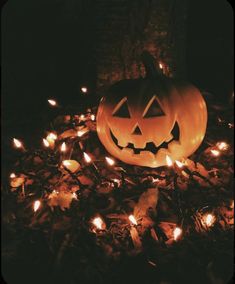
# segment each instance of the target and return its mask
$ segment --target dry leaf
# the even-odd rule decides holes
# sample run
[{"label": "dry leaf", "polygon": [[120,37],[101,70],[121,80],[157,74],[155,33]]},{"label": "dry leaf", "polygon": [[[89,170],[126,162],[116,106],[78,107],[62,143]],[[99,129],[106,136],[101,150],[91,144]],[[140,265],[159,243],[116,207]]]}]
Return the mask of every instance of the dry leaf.
[{"label": "dry leaf", "polygon": [[156,188],[148,188],[146,192],[142,193],[142,194],[139,199],[139,200],[134,209],[134,215],[137,219],[139,218],[147,215],[147,212],[149,208],[152,208],[155,213],[158,199],[158,189]]}]

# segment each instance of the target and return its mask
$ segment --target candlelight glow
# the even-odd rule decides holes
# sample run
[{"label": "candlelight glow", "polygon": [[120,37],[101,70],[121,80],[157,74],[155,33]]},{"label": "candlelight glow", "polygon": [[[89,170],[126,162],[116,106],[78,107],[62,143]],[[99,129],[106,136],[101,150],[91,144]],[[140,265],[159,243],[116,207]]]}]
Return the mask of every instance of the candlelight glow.
[{"label": "candlelight glow", "polygon": [[172,160],[167,154],[166,157],[166,162],[168,167],[171,167],[173,164]]},{"label": "candlelight glow", "polygon": [[93,122],[95,119],[95,115],[93,114],[92,113],[90,117]]},{"label": "candlelight glow", "polygon": [[104,224],[103,220],[99,217],[97,217],[93,219],[92,224],[96,226],[97,229],[102,230],[104,228]]},{"label": "candlelight glow", "polygon": [[34,202],[34,204],[33,209],[35,213],[39,208],[41,206],[41,202],[38,200]]},{"label": "candlelight glow", "polygon": [[132,224],[137,225],[137,222],[134,216],[132,215],[131,215],[128,217]]},{"label": "candlelight glow", "polygon": [[67,143],[63,142],[60,149],[62,151],[60,152],[65,152],[66,150],[66,144]]},{"label": "candlelight glow", "polygon": [[84,93],[87,93],[88,90],[87,87],[83,86],[85,87],[81,87],[81,91]]},{"label": "candlelight glow", "polygon": [[224,151],[222,150],[227,150],[229,146],[226,142],[219,142],[215,145],[219,148],[217,149]]},{"label": "candlelight glow", "polygon": [[216,219],[214,215],[212,214],[207,214],[203,216],[202,221],[207,227],[211,227],[214,223]]},{"label": "candlelight glow", "polygon": [[176,227],[173,232],[173,236],[175,241],[179,238],[182,233],[182,229],[178,227]]},{"label": "candlelight glow", "polygon": [[176,160],[175,162],[178,167],[181,168],[185,165],[181,162]]},{"label": "candlelight glow", "polygon": [[45,147],[49,147],[50,145],[48,141],[46,141],[48,140],[43,138],[43,142]]},{"label": "candlelight glow", "polygon": [[212,155],[217,156],[221,155],[219,154],[221,153],[217,150],[211,150]]},{"label": "candlelight glow", "polygon": [[16,177],[15,173],[11,173],[10,176],[10,178],[15,178]]},{"label": "candlelight glow", "polygon": [[50,105],[55,106],[57,105],[57,102],[55,100],[49,99],[48,102]]},{"label": "candlelight glow", "polygon": [[22,142],[15,138],[13,138],[14,145],[18,148],[21,148],[22,146]]},{"label": "candlelight glow", "polygon": [[86,162],[89,163],[92,161],[91,157],[86,153],[84,151],[83,155]]},{"label": "candlelight glow", "polygon": [[159,63],[159,68],[162,69],[163,69],[163,67],[162,63]]},{"label": "candlelight glow", "polygon": [[107,163],[111,166],[113,166],[115,163],[116,162],[112,159],[108,157],[105,157]]}]

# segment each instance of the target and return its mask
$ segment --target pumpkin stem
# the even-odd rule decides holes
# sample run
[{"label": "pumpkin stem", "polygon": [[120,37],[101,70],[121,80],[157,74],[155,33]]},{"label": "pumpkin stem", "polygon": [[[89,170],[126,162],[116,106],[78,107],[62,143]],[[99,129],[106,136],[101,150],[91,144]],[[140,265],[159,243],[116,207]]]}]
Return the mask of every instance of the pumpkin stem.
[{"label": "pumpkin stem", "polygon": [[144,50],[141,55],[141,59],[144,66],[145,67],[146,75],[147,78],[153,78],[160,77],[160,73],[159,70],[156,69],[155,64],[155,60],[154,58],[148,51]]}]

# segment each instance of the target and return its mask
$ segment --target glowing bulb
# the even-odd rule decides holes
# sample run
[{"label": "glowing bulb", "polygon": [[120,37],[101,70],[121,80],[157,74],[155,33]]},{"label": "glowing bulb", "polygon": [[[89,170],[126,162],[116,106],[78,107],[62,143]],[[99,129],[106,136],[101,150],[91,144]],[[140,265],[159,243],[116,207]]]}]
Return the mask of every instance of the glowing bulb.
[{"label": "glowing bulb", "polygon": [[43,142],[45,147],[49,147],[50,145],[48,141],[46,141],[48,140],[43,138]]},{"label": "glowing bulb", "polygon": [[66,150],[66,144],[67,143],[63,142],[60,149],[62,151],[60,152],[65,152]]},{"label": "glowing bulb", "polygon": [[56,134],[51,132],[51,133],[48,134],[47,139],[56,140],[57,139],[57,135]]},{"label": "glowing bulb", "polygon": [[178,167],[181,168],[185,165],[181,162],[176,160],[175,162]]},{"label": "glowing bulb", "polygon": [[215,145],[217,146],[219,150],[227,150],[228,148],[228,144],[225,142],[219,142]]},{"label": "glowing bulb", "polygon": [[203,216],[203,220],[202,220],[204,224],[208,227],[211,227],[214,223],[216,219],[214,215],[212,214],[207,214]]},{"label": "glowing bulb", "polygon": [[55,100],[49,99],[48,102],[50,105],[55,106],[57,105],[57,102]]},{"label": "glowing bulb", "polygon": [[161,69],[163,69],[163,67],[162,63],[159,63],[160,70]]},{"label": "glowing bulb", "polygon": [[132,215],[131,215],[128,217],[132,224],[137,225],[137,222],[134,216]]},{"label": "glowing bulb", "polygon": [[86,153],[84,151],[83,155],[86,162],[89,163],[92,161],[91,157]]},{"label": "glowing bulb", "polygon": [[92,121],[95,121],[95,115],[93,114],[92,113],[90,117]]},{"label": "glowing bulb", "polygon": [[217,150],[211,150],[212,155],[217,156],[221,155],[219,154],[221,153]]},{"label": "glowing bulb", "polygon": [[104,222],[103,221],[100,217],[97,217],[93,219],[92,224],[96,226],[97,229],[102,230],[105,226]]},{"label": "glowing bulb", "polygon": [[38,200],[34,202],[34,204],[33,209],[35,213],[39,208],[41,206],[41,202]]},{"label": "glowing bulb", "polygon": [[173,232],[173,236],[175,241],[179,238],[182,233],[182,229],[178,227],[176,227]]},{"label": "glowing bulb", "polygon": [[113,166],[115,163],[116,162],[112,159],[108,157],[105,157],[107,163],[111,166]]},{"label": "glowing bulb", "polygon": [[10,176],[10,178],[16,178],[16,177],[15,173],[11,173]]},{"label": "glowing bulb", "polygon": [[15,138],[13,138],[14,145],[18,148],[21,148],[22,146],[22,142]]},{"label": "glowing bulb", "polygon": [[234,199],[231,203],[230,208],[233,209],[234,207]]},{"label": "glowing bulb", "polygon": [[82,114],[80,116],[80,120],[84,120],[85,116],[86,115]]},{"label": "glowing bulb", "polygon": [[167,154],[166,157],[166,162],[168,167],[171,167],[173,164],[172,160]]},{"label": "glowing bulb", "polygon": [[84,93],[87,93],[88,91],[87,87],[83,86],[85,87],[81,87],[81,91]]}]

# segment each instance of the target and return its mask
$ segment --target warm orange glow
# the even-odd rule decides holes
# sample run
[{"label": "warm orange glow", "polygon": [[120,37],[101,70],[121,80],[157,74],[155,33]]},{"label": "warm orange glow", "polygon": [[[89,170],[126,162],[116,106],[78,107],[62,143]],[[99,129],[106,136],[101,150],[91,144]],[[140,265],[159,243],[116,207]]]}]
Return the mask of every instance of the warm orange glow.
[{"label": "warm orange glow", "polygon": [[97,217],[92,220],[92,224],[96,226],[97,229],[102,230],[103,229],[105,225],[103,221],[100,217]]},{"label": "warm orange glow", "polygon": [[212,155],[217,156],[221,155],[219,154],[221,153],[217,150],[213,150],[213,148],[211,151]]},{"label": "warm orange glow", "polygon": [[115,163],[116,162],[112,159],[108,157],[105,157],[107,163],[111,166],[113,166]]},{"label": "warm orange glow", "polygon": [[56,134],[51,132],[51,133],[48,134],[47,139],[56,140],[57,139],[57,135]]},{"label": "warm orange glow", "polygon": [[81,114],[80,117],[81,120],[84,120],[85,116],[84,114]]},{"label": "warm orange glow", "polygon": [[57,105],[57,102],[55,100],[51,99],[49,99],[48,102],[50,105],[55,106]]},{"label": "warm orange glow", "polygon": [[74,191],[72,194],[74,199],[78,200],[77,199],[77,195]]},{"label": "warm orange glow", "polygon": [[82,130],[77,131],[77,135],[78,137],[82,137],[84,134],[88,132],[88,130],[86,129]]},{"label": "warm orange glow", "polygon": [[15,173],[11,173],[10,176],[10,178],[15,178],[16,177]]},{"label": "warm orange glow", "polygon": [[202,217],[202,222],[208,227],[210,227],[214,224],[216,219],[214,215],[209,213],[210,214],[207,214]]},{"label": "warm orange glow", "polygon": [[180,237],[182,233],[182,229],[178,227],[176,227],[173,232],[173,236],[175,241]]},{"label": "warm orange glow", "polygon": [[166,162],[168,167],[171,167],[173,164],[172,160],[167,154],[166,157]]},{"label": "warm orange glow", "polygon": [[132,224],[137,225],[137,222],[134,216],[132,215],[131,215],[128,217]]},{"label": "warm orange glow", "polygon": [[84,151],[83,155],[86,162],[89,163],[92,161],[91,157],[86,153]]},{"label": "warm orange glow", "polygon": [[62,162],[64,166],[70,166],[71,164],[72,163],[68,160],[65,160]]},{"label": "warm orange glow", "polygon": [[43,143],[45,147],[49,147],[50,145],[48,141],[46,141],[48,140],[43,138]]},{"label": "warm orange glow", "polygon": [[81,91],[84,93],[87,93],[88,91],[87,87],[83,86],[85,87],[81,87]]},{"label": "warm orange glow", "polygon": [[230,208],[233,209],[234,207],[234,199],[231,203]]},{"label": "warm orange glow", "polygon": [[66,144],[67,143],[63,142],[60,149],[62,151],[60,152],[65,152],[66,150]]},{"label": "warm orange glow", "polygon": [[219,148],[217,149],[224,151],[222,150],[227,150],[229,146],[226,142],[219,142],[215,145]]},{"label": "warm orange glow", "polygon": [[181,168],[185,165],[181,162],[176,160],[175,162],[178,167]]},{"label": "warm orange glow", "polygon": [[93,114],[92,113],[90,117],[92,121],[95,121],[95,115]]},{"label": "warm orange glow", "polygon": [[162,63],[159,63],[159,68],[162,69],[163,69],[163,67]]},{"label": "warm orange glow", "polygon": [[38,200],[37,199],[34,203],[33,209],[35,213],[40,207],[41,205],[41,202]]},{"label": "warm orange glow", "polygon": [[21,148],[22,146],[22,142],[15,138],[13,138],[14,145],[18,148]]}]

